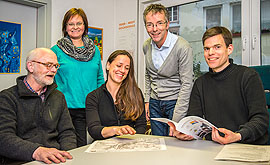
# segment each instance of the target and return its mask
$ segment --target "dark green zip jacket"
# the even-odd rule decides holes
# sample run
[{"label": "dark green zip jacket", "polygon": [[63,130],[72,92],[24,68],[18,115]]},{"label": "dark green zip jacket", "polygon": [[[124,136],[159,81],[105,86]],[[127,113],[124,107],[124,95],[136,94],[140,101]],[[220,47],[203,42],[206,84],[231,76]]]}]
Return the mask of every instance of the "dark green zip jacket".
[{"label": "dark green zip jacket", "polygon": [[62,150],[68,150],[76,148],[76,138],[73,125],[68,111],[64,95],[60,91],[56,90],[57,85],[55,83],[47,87],[47,91],[45,93],[45,97],[44,101],[35,93],[31,92],[26,86],[23,81],[25,76],[17,77],[17,85],[0,92],[0,157],[5,157],[11,159],[31,161],[32,159],[32,154],[37,148],[41,146],[55,148]]}]

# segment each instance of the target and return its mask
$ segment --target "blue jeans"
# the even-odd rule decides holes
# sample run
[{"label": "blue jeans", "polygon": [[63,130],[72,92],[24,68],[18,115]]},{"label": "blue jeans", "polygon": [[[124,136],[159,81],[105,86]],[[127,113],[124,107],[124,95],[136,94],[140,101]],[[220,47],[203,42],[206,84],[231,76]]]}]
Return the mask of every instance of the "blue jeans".
[{"label": "blue jeans", "polygon": [[[158,100],[150,98],[149,103],[150,118],[165,118],[172,119],[173,114],[175,106],[177,100]],[[166,123],[162,123],[158,121],[150,120],[151,124],[151,129],[152,135],[167,136],[169,135],[169,127]]]}]

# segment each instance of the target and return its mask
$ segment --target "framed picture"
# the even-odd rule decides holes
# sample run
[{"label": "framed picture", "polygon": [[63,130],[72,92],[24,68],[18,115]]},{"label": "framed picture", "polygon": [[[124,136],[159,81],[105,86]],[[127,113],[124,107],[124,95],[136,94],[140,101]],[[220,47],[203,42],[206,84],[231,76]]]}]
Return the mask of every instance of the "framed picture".
[{"label": "framed picture", "polygon": [[98,47],[101,55],[101,61],[103,58],[103,30],[102,28],[92,27],[88,27],[88,34],[87,34],[89,38],[91,38],[96,46]]},{"label": "framed picture", "polygon": [[10,73],[20,73],[20,66],[21,46],[21,24],[19,23],[9,22],[0,20],[0,74],[5,73],[3,74]]}]

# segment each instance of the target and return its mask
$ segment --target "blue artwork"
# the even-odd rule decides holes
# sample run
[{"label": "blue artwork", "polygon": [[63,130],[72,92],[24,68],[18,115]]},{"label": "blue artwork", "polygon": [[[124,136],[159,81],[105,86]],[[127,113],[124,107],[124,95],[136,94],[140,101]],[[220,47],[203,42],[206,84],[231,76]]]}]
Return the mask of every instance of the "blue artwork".
[{"label": "blue artwork", "polygon": [[21,24],[3,21],[0,21],[0,73],[20,73],[20,67],[21,37]]},{"label": "blue artwork", "polygon": [[101,56],[101,59],[103,59],[103,43],[102,45],[103,41],[103,29],[101,28],[92,27],[88,27],[88,34],[87,34],[89,38],[91,38],[96,46],[99,48]]}]

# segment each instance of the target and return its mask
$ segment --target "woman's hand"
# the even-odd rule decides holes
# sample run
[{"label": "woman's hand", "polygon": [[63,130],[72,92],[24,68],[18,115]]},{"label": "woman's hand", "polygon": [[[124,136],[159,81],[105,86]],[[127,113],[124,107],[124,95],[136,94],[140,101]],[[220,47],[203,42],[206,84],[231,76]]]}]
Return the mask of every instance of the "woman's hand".
[{"label": "woman's hand", "polygon": [[134,135],[136,133],[135,129],[127,125],[123,126],[113,126],[114,134],[115,135],[123,135],[127,134]]},{"label": "woman's hand", "polygon": [[101,132],[102,136],[105,138],[117,135],[124,135],[128,134],[133,135],[136,133],[135,129],[127,125],[123,125],[125,126],[118,126],[104,127]]}]

